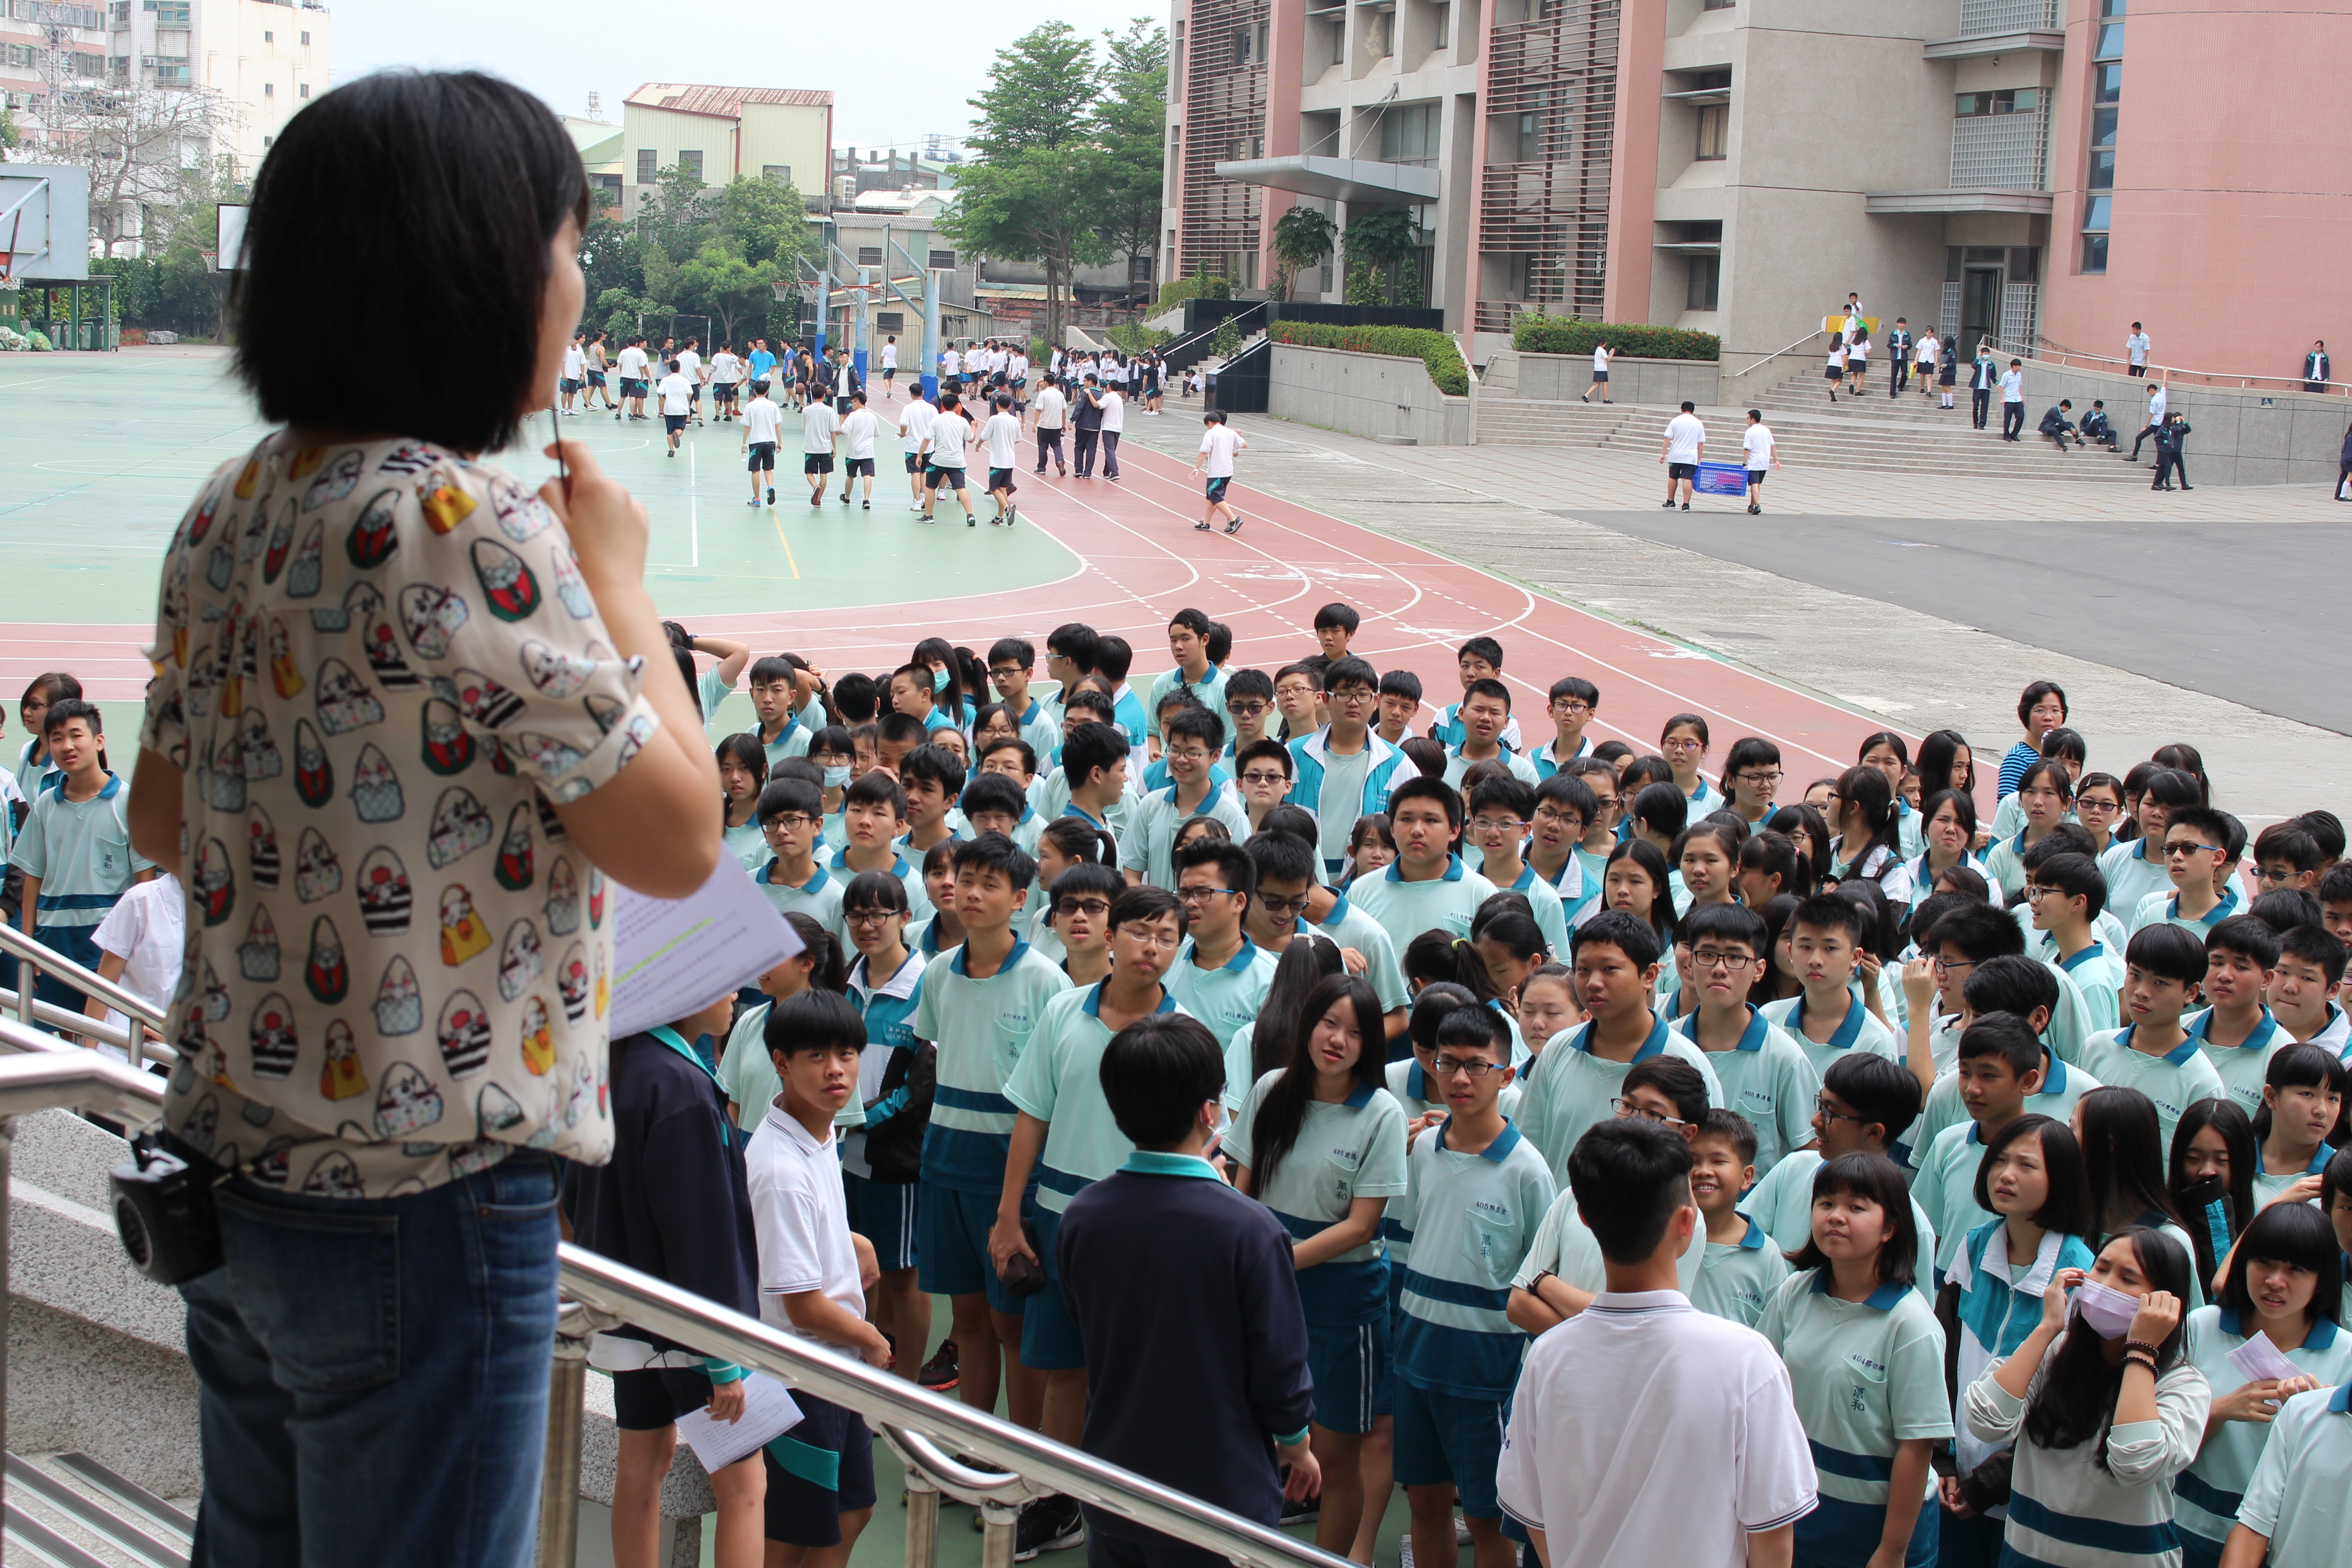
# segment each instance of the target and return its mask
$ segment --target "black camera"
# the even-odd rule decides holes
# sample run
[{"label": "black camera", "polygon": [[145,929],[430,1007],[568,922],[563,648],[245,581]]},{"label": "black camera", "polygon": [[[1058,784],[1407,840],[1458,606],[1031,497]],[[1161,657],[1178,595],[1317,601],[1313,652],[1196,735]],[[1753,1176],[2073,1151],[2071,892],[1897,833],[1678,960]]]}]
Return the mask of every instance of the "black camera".
[{"label": "black camera", "polygon": [[192,1151],[167,1151],[150,1134],[143,1134],[131,1143],[131,1158],[113,1167],[110,1177],[118,1232],[134,1269],[160,1285],[178,1285],[209,1273],[225,1260],[213,1190],[221,1173]]}]

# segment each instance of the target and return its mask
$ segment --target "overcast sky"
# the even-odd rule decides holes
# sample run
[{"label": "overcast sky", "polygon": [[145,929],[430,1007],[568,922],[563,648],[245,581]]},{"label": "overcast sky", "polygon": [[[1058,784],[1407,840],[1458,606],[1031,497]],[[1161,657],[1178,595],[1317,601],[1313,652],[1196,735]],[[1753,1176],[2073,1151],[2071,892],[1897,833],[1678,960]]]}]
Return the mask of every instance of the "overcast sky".
[{"label": "overcast sky", "polygon": [[985,6],[940,0],[883,5],[756,5],[736,0],[330,0],[334,19],[333,73],[339,82],[386,67],[475,68],[495,72],[536,92],[562,113],[584,115],[590,90],[601,93],[604,118],[618,122],[622,99],[646,80],[827,89],[835,94],[835,145],[914,145],[934,132],[961,142],[971,117],[966,101],[982,89],[994,52],[1044,21],[1059,17],[1090,37],[1147,15],[1165,25],[1169,6],[1157,0],[989,0]]}]

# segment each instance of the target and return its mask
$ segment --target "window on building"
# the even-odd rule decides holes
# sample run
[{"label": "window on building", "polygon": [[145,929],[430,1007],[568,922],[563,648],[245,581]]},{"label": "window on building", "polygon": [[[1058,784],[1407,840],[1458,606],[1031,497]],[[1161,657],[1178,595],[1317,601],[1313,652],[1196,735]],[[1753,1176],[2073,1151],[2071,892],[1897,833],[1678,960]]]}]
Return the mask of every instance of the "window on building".
[{"label": "window on building", "polygon": [[1442,106],[1433,102],[1389,107],[1381,112],[1378,153],[1381,162],[1423,167],[1435,163],[1442,121]]},{"label": "window on building", "polygon": [[657,177],[658,168],[656,149],[640,148],[635,153],[636,183],[643,184],[655,183]]},{"label": "window on building", "polygon": [[1253,29],[1244,26],[1234,28],[1232,36],[1233,61],[1235,67],[1246,67],[1252,60],[1254,34]]},{"label": "window on building", "polygon": [[898,311],[877,312],[876,321],[876,330],[887,333],[897,333],[904,331],[905,312]]},{"label": "window on building", "polygon": [[264,92],[265,98],[274,98],[274,83],[265,82],[264,87]]},{"label": "window on building", "polygon": [[2099,0],[2092,77],[2093,119],[2084,180],[2079,268],[2083,274],[2105,274],[2109,266],[2123,49],[2126,0]]},{"label": "window on building", "polygon": [[1696,158],[1701,161],[1722,160],[1727,156],[1728,106],[1722,104],[1706,104],[1698,109]]},{"label": "window on building", "polygon": [[957,266],[957,253],[952,249],[931,248],[928,253],[927,268],[933,270],[954,270]]},{"label": "window on building", "polygon": [[2025,88],[1958,94],[1956,101],[1956,117],[2035,112],[2039,106],[2040,89]]},{"label": "window on building", "polygon": [[858,246],[856,252],[856,264],[861,267],[879,267],[883,265],[883,247],[877,246]]},{"label": "window on building", "polygon": [[1451,4],[1440,4],[1433,7],[1433,47],[1437,48],[1448,47],[1450,41]]},{"label": "window on building", "polygon": [[129,0],[112,0],[108,6],[109,27],[117,30],[128,28],[131,25]]},{"label": "window on building", "polygon": [[162,28],[188,28],[191,25],[192,0],[147,0],[145,10],[155,15],[157,27]]},{"label": "window on building", "polygon": [[298,95],[299,99],[307,100],[310,95],[310,88],[309,84],[305,83],[298,85]]},{"label": "window on building", "polygon": [[677,165],[683,176],[698,184],[703,184],[703,153],[699,150],[681,150],[677,156]]},{"label": "window on building", "polygon": [[793,170],[791,165],[763,164],[761,171],[763,180],[774,185],[790,185],[793,181]]},{"label": "window on building", "polygon": [[306,30],[299,33],[299,42],[301,46],[306,47],[310,45],[311,40],[310,32]]},{"label": "window on building", "polygon": [[1737,0],[1703,0],[1702,9],[1706,11],[1730,9],[1736,5]]},{"label": "window on building", "polygon": [[1129,282],[1149,284],[1153,279],[1153,258],[1148,255],[1139,254],[1129,257]]},{"label": "window on building", "polygon": [[2083,237],[2083,247],[2081,271],[2086,274],[2105,274],[2108,269],[2110,236],[2104,234],[2091,235],[2087,234]]},{"label": "window on building", "polygon": [[1391,7],[1371,13],[1368,19],[1368,26],[1363,35],[1369,53],[1374,58],[1386,58],[1393,54],[1394,10]]},{"label": "window on building", "polygon": [[2093,68],[2093,89],[2095,104],[2112,104],[2119,101],[2122,65],[2120,61],[2097,63]]},{"label": "window on building", "polygon": [[274,32],[269,30],[265,30],[264,37],[265,45],[274,43]]},{"label": "window on building", "polygon": [[1181,98],[1183,75],[1185,63],[1185,40],[1186,24],[1183,19],[1174,21],[1170,56],[1170,101],[1180,101]]},{"label": "window on building", "polygon": [[1715,255],[1700,255],[1688,258],[1688,279],[1686,309],[1696,311],[1714,311],[1718,310],[1720,258]]}]

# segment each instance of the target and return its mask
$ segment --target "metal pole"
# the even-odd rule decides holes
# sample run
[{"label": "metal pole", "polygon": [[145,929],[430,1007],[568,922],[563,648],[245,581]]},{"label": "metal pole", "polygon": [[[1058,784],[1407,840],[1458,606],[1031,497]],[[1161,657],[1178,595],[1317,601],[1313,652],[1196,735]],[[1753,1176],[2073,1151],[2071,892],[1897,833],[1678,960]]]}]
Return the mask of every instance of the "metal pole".
[{"label": "metal pole", "polygon": [[940,1495],[937,1488],[915,1467],[909,1464],[904,1472],[907,1504],[905,1532],[905,1568],[934,1568],[937,1563]]},{"label": "metal pole", "polygon": [[7,1451],[7,1406],[8,1339],[13,1293],[9,1275],[9,1211],[12,1200],[12,1156],[16,1118],[0,1118],[0,1454]]},{"label": "metal pole", "polygon": [[858,269],[859,295],[852,303],[852,329],[853,361],[857,383],[862,385],[866,378],[869,349],[868,341],[868,320],[872,302],[864,291],[870,281],[869,269],[861,266]]},{"label": "metal pole", "polygon": [[940,297],[946,274],[937,269],[926,271],[925,296],[923,305],[923,346],[920,371],[921,383],[926,399],[936,403],[939,394],[938,372],[940,349]]},{"label": "metal pole", "polygon": [[534,1568],[575,1568],[578,1540],[578,1508],[584,1424],[584,1387],[587,1366],[585,1337],[593,1329],[585,1310],[577,1303],[564,1302],[560,1309],[558,1334],[553,1343],[546,1447],[543,1459],[539,1530]]},{"label": "metal pole", "polygon": [[983,1539],[980,1568],[1013,1568],[1019,1509],[992,1502],[984,1502],[979,1507],[983,1521]]},{"label": "metal pole", "polygon": [[830,311],[831,275],[829,260],[819,272],[816,292],[816,310],[814,353],[821,359],[826,349]]}]

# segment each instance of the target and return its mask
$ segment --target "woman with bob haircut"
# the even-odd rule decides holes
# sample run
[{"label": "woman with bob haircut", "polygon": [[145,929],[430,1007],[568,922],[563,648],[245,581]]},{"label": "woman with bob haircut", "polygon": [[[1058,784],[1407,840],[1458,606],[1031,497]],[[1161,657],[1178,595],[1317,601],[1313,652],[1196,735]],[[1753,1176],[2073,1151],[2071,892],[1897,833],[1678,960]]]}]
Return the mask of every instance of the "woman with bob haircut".
[{"label": "woman with bob haircut", "polygon": [[[259,170],[232,300],[238,374],[271,429],[200,488],[163,561],[150,688],[128,817],[138,851],[180,875],[205,918],[190,918],[187,973],[165,1026],[186,1063],[165,1098],[166,1146],[218,1185],[221,1266],[184,1282],[188,1357],[200,1383],[205,1483],[192,1560],[201,1565],[521,1563],[535,1535],[556,1305],[559,1160],[605,1164],[617,1139],[606,1096],[616,885],[672,900],[701,889],[720,858],[718,768],[646,588],[645,510],[575,443],[543,449],[556,476],[536,485],[488,462],[547,402],[583,305],[578,248],[591,206],[582,160],[553,112],[522,89],[478,73],[386,72],[336,89],[289,120]],[[394,321],[429,321],[467,356],[456,380],[435,354],[394,353],[363,375],[321,374],[322,358]],[[742,1408],[739,1371],[637,1340],[623,1365],[694,1380],[721,1417]],[[287,834],[287,879],[244,847],[268,822]]]}]

